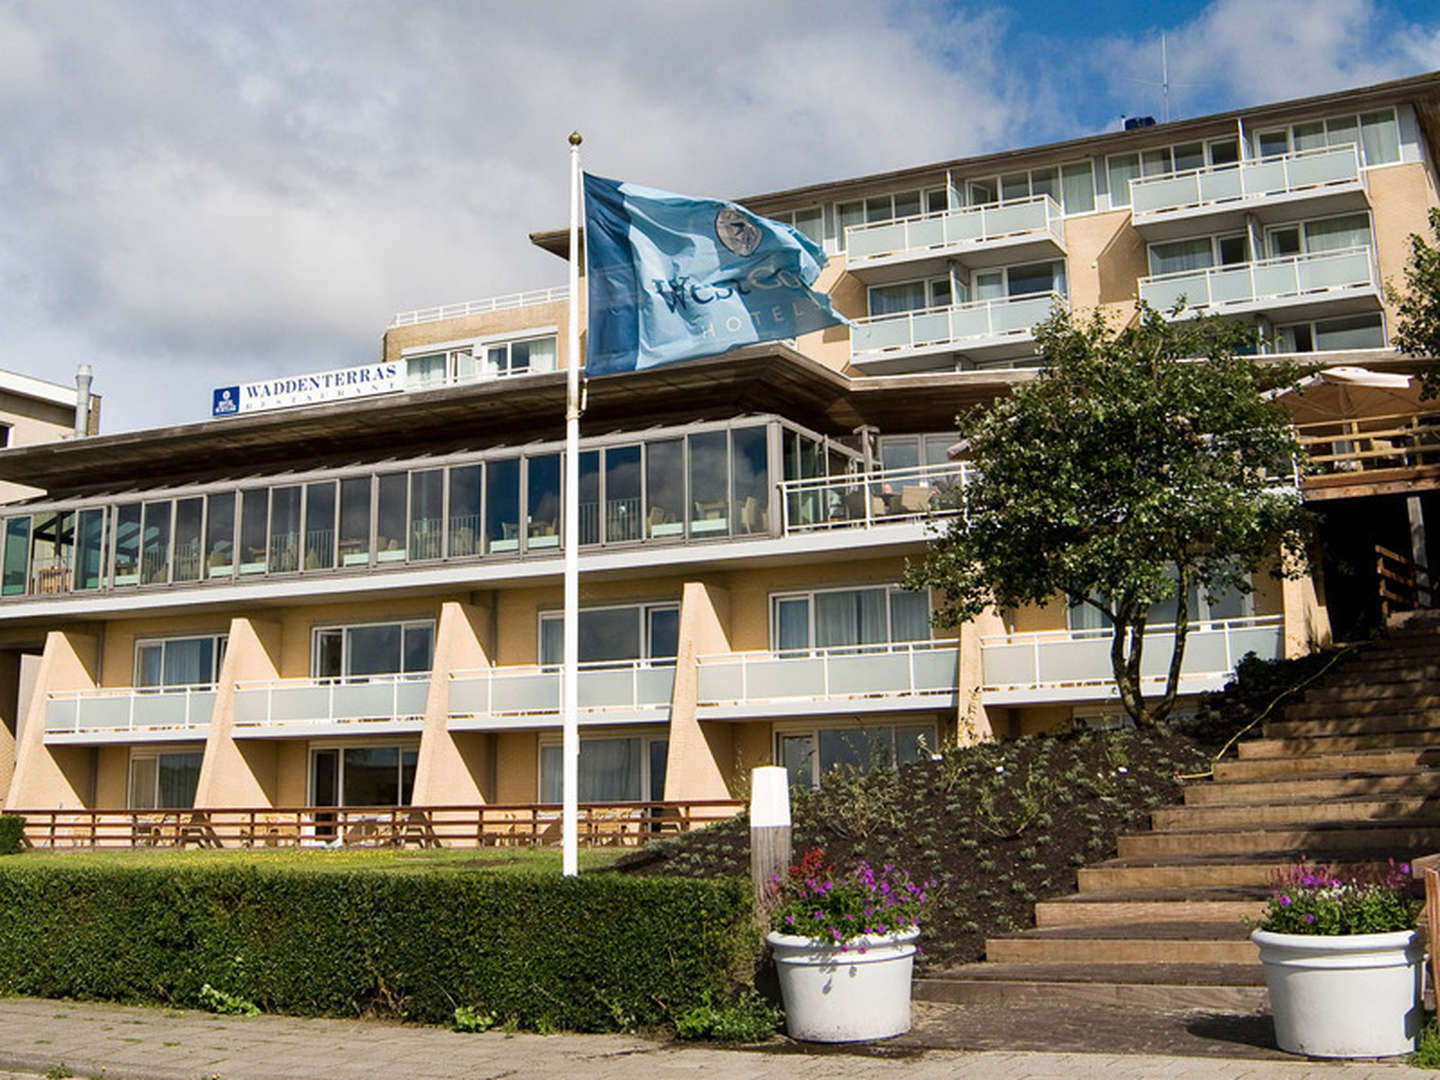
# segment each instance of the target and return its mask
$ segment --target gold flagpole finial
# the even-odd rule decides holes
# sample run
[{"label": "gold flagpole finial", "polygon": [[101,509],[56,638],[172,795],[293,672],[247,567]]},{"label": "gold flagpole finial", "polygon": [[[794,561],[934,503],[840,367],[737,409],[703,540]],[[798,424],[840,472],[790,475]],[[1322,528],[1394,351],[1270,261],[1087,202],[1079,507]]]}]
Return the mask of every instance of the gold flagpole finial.
[{"label": "gold flagpole finial", "polygon": [[578,130],[572,132],[569,136],[569,142],[571,146],[578,147],[583,142],[582,137]]}]

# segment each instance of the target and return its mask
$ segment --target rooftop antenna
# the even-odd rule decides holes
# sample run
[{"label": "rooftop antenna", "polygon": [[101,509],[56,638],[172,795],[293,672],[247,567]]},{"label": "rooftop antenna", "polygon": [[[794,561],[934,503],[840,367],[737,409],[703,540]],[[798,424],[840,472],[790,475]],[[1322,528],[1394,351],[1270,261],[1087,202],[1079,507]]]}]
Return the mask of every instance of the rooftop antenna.
[{"label": "rooftop antenna", "polygon": [[[1193,86],[1199,84],[1189,83],[1172,83],[1169,76],[1168,67],[1168,47],[1167,34],[1162,31],[1161,38],[1161,80],[1159,84],[1162,91],[1162,121],[1168,123],[1171,119],[1170,94],[1172,86]],[[1153,87],[1156,83],[1151,80],[1127,77],[1129,80]]]}]

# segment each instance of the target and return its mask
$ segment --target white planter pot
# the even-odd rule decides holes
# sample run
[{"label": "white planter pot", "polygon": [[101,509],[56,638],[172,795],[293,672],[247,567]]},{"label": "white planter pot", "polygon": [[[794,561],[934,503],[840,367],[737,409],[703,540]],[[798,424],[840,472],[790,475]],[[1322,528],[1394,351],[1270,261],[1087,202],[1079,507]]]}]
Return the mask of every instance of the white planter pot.
[{"label": "white planter pot", "polygon": [[1376,1057],[1413,1052],[1423,1025],[1422,1001],[1424,945],[1417,930],[1365,935],[1320,936],[1286,934],[1255,930],[1251,938],[1260,948],[1278,1044],[1283,1051],[1320,1057]]},{"label": "white planter pot", "polygon": [[770,932],[766,937],[776,964],[789,1034],[796,1039],[820,1042],[846,1042],[887,1038],[904,1033],[910,1029],[911,982],[918,927],[899,933],[861,937],[848,942],[844,952],[835,944],[816,939]]}]

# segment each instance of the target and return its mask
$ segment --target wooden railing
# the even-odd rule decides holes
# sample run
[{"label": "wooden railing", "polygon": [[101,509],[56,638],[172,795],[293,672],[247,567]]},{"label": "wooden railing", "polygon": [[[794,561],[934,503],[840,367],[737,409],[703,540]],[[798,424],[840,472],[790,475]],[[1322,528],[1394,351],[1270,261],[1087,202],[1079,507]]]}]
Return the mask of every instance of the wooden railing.
[{"label": "wooden railing", "polygon": [[[103,848],[169,847],[173,848],[336,847],[423,847],[547,846],[560,844],[561,808],[560,804],[494,804],[444,807],[391,806],[373,807],[272,807],[151,810],[9,810],[25,819],[24,842],[30,848],[96,847]],[[581,803],[578,818],[579,843],[584,846],[635,846],[663,836],[680,834],[729,818],[744,809],[744,803],[732,800]]]},{"label": "wooden railing", "polygon": [[1387,619],[1393,613],[1433,608],[1434,604],[1434,593],[1428,567],[1380,545],[1375,545],[1377,582],[1383,618]]},{"label": "wooden railing", "polygon": [[1339,474],[1427,466],[1440,466],[1440,410],[1308,423],[1295,426],[1297,439],[1321,474]]},{"label": "wooden railing", "polygon": [[1440,853],[1413,858],[1411,865],[1413,877],[1423,880],[1425,892],[1425,904],[1422,914],[1422,924],[1425,929],[1430,973],[1429,981],[1432,992],[1440,993]]}]

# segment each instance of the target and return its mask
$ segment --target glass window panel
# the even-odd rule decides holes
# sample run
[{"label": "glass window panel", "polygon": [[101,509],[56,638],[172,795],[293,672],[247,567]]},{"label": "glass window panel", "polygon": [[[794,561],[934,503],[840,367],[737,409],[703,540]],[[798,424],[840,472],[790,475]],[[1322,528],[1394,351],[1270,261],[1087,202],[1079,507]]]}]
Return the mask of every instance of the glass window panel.
[{"label": "glass window panel", "polygon": [[883,437],[880,442],[880,452],[882,469],[889,470],[917,467],[920,463],[920,442],[918,437]]},{"label": "glass window panel", "polygon": [[950,283],[948,278],[932,280],[929,284],[930,291],[929,302],[931,307],[940,307],[949,306],[951,302]]},{"label": "glass window panel", "polygon": [[77,533],[76,588],[84,590],[99,588],[104,580],[104,563],[106,544],[105,513],[104,509],[87,509],[79,512]]},{"label": "glass window panel", "polygon": [[814,782],[813,760],[814,756],[814,740],[810,734],[802,735],[780,735],[780,762],[787,771],[788,782],[790,786],[810,787]]},{"label": "glass window panel", "polygon": [[[117,507],[117,516],[114,567],[114,582],[116,586],[132,585],[138,583],[139,575],[141,528],[141,508],[139,504],[127,504]],[[29,518],[21,519],[25,522],[26,545],[28,549],[28,536]],[[7,538],[7,574],[10,564],[10,556]],[[24,559],[22,554],[21,563],[22,576],[24,571]],[[16,519],[12,519],[10,527],[14,527]],[[21,590],[23,592],[23,576]]]},{"label": "glass window panel", "polygon": [[1296,227],[1273,230],[1268,236],[1270,258],[1274,258],[1295,255],[1300,252],[1300,230]]},{"label": "glass window panel", "polygon": [[406,385],[408,389],[418,389],[445,384],[447,376],[448,356],[445,352],[420,356],[414,356],[406,358]]},{"label": "glass window panel", "polygon": [[407,478],[405,473],[394,473],[379,476],[377,480],[376,543],[376,562],[390,562],[403,561],[406,557]]},{"label": "glass window panel", "polygon": [[924,438],[924,463],[928,465],[936,465],[947,464],[950,460],[948,451],[950,446],[954,445],[958,439],[958,435],[954,432],[937,435],[929,435]]},{"label": "glass window panel", "polygon": [[393,674],[402,670],[402,627],[398,624],[380,624],[346,628],[347,650],[345,675],[355,677],[383,674]]},{"label": "glass window panel", "polygon": [[730,513],[729,502],[728,453],[728,440],[726,432],[722,431],[689,434],[690,502],[690,535],[695,536],[722,536],[728,534]]},{"label": "glass window panel", "polygon": [[443,555],[443,505],[444,471],[440,469],[413,472],[410,477],[409,537],[408,548],[409,556],[412,560],[437,559]]},{"label": "glass window panel", "polygon": [[173,579],[177,581],[194,581],[200,579],[202,570],[201,537],[204,500],[199,497],[177,500],[175,506],[175,533]]},{"label": "glass window panel", "polygon": [[894,728],[895,758],[897,766],[901,767],[926,759],[939,748],[934,725],[899,725]]},{"label": "glass window panel", "polygon": [[843,251],[846,241],[844,232],[847,228],[863,224],[865,220],[865,205],[863,201],[837,204],[837,222],[839,230],[840,246]]},{"label": "glass window panel", "polygon": [[1270,132],[1262,132],[1258,136],[1259,155],[1263,157],[1282,155],[1288,152],[1289,143],[1287,130]]},{"label": "glass window panel", "polygon": [[1004,276],[1003,271],[989,271],[975,274],[975,297],[977,301],[1001,298],[1005,295]]},{"label": "glass window panel", "polygon": [[921,196],[920,191],[897,193],[893,198],[894,203],[893,212],[895,218],[904,218],[918,216],[921,212]]},{"label": "glass window panel", "polygon": [[675,439],[646,443],[647,536],[654,538],[677,538],[684,534],[685,476],[682,440]]},{"label": "glass window panel", "polygon": [[207,495],[207,505],[205,553],[206,576],[211,578],[232,576],[234,568],[235,492],[226,492]]},{"label": "glass window panel", "polygon": [[561,459],[559,454],[531,456],[526,461],[527,513],[528,517],[527,546],[531,550],[558,547],[560,542],[561,488]]},{"label": "glass window panel", "polygon": [[215,673],[215,640],[211,637],[170,639],[162,643],[164,654],[163,685],[174,686],[209,684],[213,682]]},{"label": "glass window panel", "polygon": [[607,543],[640,539],[642,534],[641,463],[641,446],[611,447],[605,451],[605,502],[604,537]]},{"label": "glass window panel", "polygon": [[890,641],[918,641],[931,639],[931,632],[927,594],[921,592],[897,591],[890,592]]},{"label": "glass window panel", "polygon": [[1250,594],[1235,588],[1230,588],[1221,591],[1214,595],[1207,595],[1208,617],[1212,620],[1223,620],[1244,618],[1249,615],[1250,601]]},{"label": "glass window panel", "polygon": [[601,500],[600,451],[587,451],[580,454],[578,474],[579,488],[577,501],[579,518],[578,527],[578,538],[581,545],[597,544],[601,541],[600,514]]},{"label": "glass window panel", "polygon": [[365,476],[340,480],[340,523],[339,554],[341,566],[368,565],[370,557],[371,513],[371,477]]},{"label": "glass window panel", "polygon": [[411,805],[415,778],[418,762],[418,748],[402,748],[400,752],[400,805]]},{"label": "glass window panel", "polygon": [[1175,272],[1191,271],[1210,267],[1215,263],[1211,240],[1207,237],[1153,245],[1149,248],[1151,273],[1157,275]]},{"label": "glass window panel", "polygon": [[240,574],[264,573],[266,563],[266,535],[269,493],[265,488],[241,492]]},{"label": "glass window panel", "polygon": [[579,754],[578,797],[583,802],[639,801],[643,796],[641,787],[642,775],[641,739],[636,738],[588,739],[581,741]]},{"label": "glass window panel", "polygon": [[309,570],[334,568],[335,563],[337,488],[333,481],[308,484],[306,489],[304,569]]},{"label": "glass window panel", "polygon": [[517,368],[523,363],[524,370],[535,373],[556,371],[557,339],[553,336],[549,336],[516,343],[512,350],[512,370]]},{"label": "glass window panel", "polygon": [[193,807],[203,753],[164,753],[157,756],[157,809],[176,809]]},{"label": "glass window panel", "polygon": [[343,750],[342,787],[342,806],[392,806],[400,804],[400,749],[393,747],[350,747]]},{"label": "glass window panel", "polygon": [[1162,148],[1141,152],[1141,176],[1151,176],[1165,174],[1172,171],[1172,160],[1169,148]]},{"label": "glass window panel", "polygon": [[794,227],[817,245],[823,244],[823,217],[821,209],[817,208],[797,211],[794,216]]},{"label": "glass window panel", "polygon": [[1372,165],[1395,162],[1400,159],[1398,127],[1394,111],[1385,111],[1360,116],[1362,146],[1366,165]]},{"label": "glass window panel", "polygon": [[731,433],[732,513],[732,529],[737,534],[769,533],[768,431],[764,426],[734,429]]},{"label": "glass window panel", "polygon": [[1315,122],[1294,125],[1293,132],[1295,149],[1299,151],[1323,148],[1326,144],[1324,126],[1323,122]]},{"label": "glass window panel", "polygon": [[563,638],[564,622],[562,614],[546,614],[541,617],[540,661],[542,665],[551,666],[563,663]]},{"label": "glass window panel", "polygon": [[1178,145],[1172,148],[1174,170],[1178,172],[1199,169],[1205,165],[1205,156],[1203,144],[1197,142]]},{"label": "glass window panel", "polygon": [[864,772],[869,770],[872,766],[887,767],[893,763],[893,750],[889,731],[869,731],[861,729],[820,729],[818,733],[819,739],[819,763],[822,774],[835,768],[848,767]]},{"label": "glass window panel", "polygon": [[152,756],[132,758],[130,764],[130,778],[129,807],[135,809],[152,809],[156,808],[157,790],[157,759]]},{"label": "glass window panel", "polygon": [[1017,296],[1048,292],[1056,290],[1056,265],[1051,262],[1008,267],[1008,296]]},{"label": "glass window panel", "polygon": [[816,646],[821,647],[873,644],[885,642],[887,634],[886,605],[886,590],[881,588],[818,592],[814,598],[815,628]]},{"label": "glass window panel", "polygon": [[1381,348],[1385,345],[1381,316],[1377,314],[1316,322],[1314,327],[1315,347],[1319,350],[1333,350]]},{"label": "glass window panel", "polygon": [[172,505],[169,501],[144,503],[143,516],[141,562],[141,584],[165,583],[168,579]]},{"label": "glass window panel", "polygon": [[1029,175],[1025,172],[1020,172],[1001,176],[1001,201],[1006,202],[1027,199],[1030,195]]},{"label": "glass window panel", "polygon": [[270,572],[282,572],[293,571],[299,568],[301,498],[302,491],[298,486],[272,488],[271,497],[268,564]]},{"label": "glass window panel", "polygon": [[56,542],[59,522],[57,515],[54,511],[39,513],[34,517],[32,527],[32,544],[30,562],[34,583],[33,592],[42,594],[60,591],[65,575],[65,570],[57,555],[58,546]]},{"label": "glass window panel", "polygon": [[640,610],[637,606],[611,609],[583,610],[579,613],[578,630],[580,663],[618,660],[631,660],[640,658]]},{"label": "glass window panel", "polygon": [[315,677],[320,678],[337,678],[344,674],[343,659],[343,650],[344,632],[339,629],[317,631],[315,638]]},{"label": "glass window panel", "polygon": [[482,519],[482,465],[454,467],[449,470],[450,497],[449,514],[449,553],[451,557],[473,556],[481,553]]},{"label": "glass window panel", "polygon": [[516,458],[489,463],[487,480],[485,526],[488,552],[517,552],[519,547],[520,460]]},{"label": "glass window panel", "polygon": [[1092,165],[1088,162],[1063,165],[1061,170],[1064,212],[1069,214],[1092,212],[1094,208],[1095,189]]},{"label": "glass window panel", "polygon": [[418,673],[430,671],[433,665],[434,627],[429,624],[410,624],[403,627],[403,647],[402,670],[406,673]]},{"label": "glass window panel", "polygon": [[993,180],[986,180],[970,181],[967,190],[969,205],[974,206],[990,205],[999,202],[997,181]]},{"label": "glass window panel", "polygon": [[925,282],[917,281],[884,286],[873,287],[869,289],[869,315],[875,316],[899,313],[914,310],[924,309],[927,305],[927,288]]},{"label": "glass window panel", "polygon": [[339,749],[322,749],[312,752],[314,780],[313,802],[318,806],[334,806],[339,804]]},{"label": "glass window panel", "polygon": [[679,606],[651,607],[647,613],[649,623],[647,646],[647,655],[652,658],[674,658],[678,652]]},{"label": "glass window panel", "polygon": [[1220,237],[1217,242],[1221,265],[1231,265],[1247,261],[1246,238],[1243,236]]},{"label": "glass window panel", "polygon": [[889,195],[874,197],[865,200],[865,215],[867,223],[881,222],[891,220],[894,215],[892,199]]},{"label": "glass window panel", "polygon": [[1305,251],[1310,252],[1334,251],[1355,247],[1368,246],[1370,237],[1369,218],[1364,213],[1321,221],[1307,222],[1304,227]]},{"label": "glass window panel", "polygon": [[943,188],[929,190],[926,194],[926,214],[933,214],[943,212],[949,208],[949,195],[947,189]]},{"label": "glass window panel", "polygon": [[1222,166],[1237,163],[1239,159],[1239,153],[1238,140],[1234,138],[1228,138],[1213,141],[1208,144],[1209,160],[1211,165]]},{"label": "glass window panel", "polygon": [[1359,133],[1359,124],[1357,118],[1352,116],[1333,118],[1326,122],[1326,140],[1328,145],[1333,146],[1348,144],[1359,144],[1361,141]]},{"label": "glass window panel", "polygon": [[1130,205],[1130,181],[1139,174],[1139,157],[1135,154],[1111,156],[1108,160],[1110,203],[1112,207],[1126,206]]},{"label": "glass window panel", "polygon": [[563,755],[561,746],[542,746],[541,751],[541,783],[540,802],[545,803],[561,803],[563,796]]},{"label": "glass window panel", "polygon": [[158,687],[164,685],[164,647],[162,642],[137,646],[136,669],[136,686],[141,687]]},{"label": "glass window panel", "polygon": [[795,597],[791,598],[777,598],[775,602],[775,643],[777,651],[806,650],[811,646],[809,619],[810,603],[809,597]]},{"label": "glass window panel", "polygon": [[1030,175],[1030,189],[1033,196],[1047,195],[1053,198],[1059,199],[1058,170],[1053,167],[1033,170]]}]

